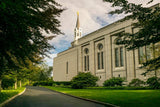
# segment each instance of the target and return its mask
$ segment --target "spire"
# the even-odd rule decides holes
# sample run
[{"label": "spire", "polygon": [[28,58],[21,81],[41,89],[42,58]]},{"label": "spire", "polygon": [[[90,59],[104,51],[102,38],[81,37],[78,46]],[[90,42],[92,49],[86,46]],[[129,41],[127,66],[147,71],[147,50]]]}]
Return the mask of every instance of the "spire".
[{"label": "spire", "polygon": [[77,41],[80,37],[81,39],[82,33],[82,29],[80,28],[79,17],[79,12],[77,12],[77,17],[76,28],[74,30],[74,40],[76,41],[75,43],[77,46],[78,42],[77,44],[78,41]]},{"label": "spire", "polygon": [[79,17],[79,12],[77,12],[77,19],[76,28],[80,29],[79,28],[80,26]]}]

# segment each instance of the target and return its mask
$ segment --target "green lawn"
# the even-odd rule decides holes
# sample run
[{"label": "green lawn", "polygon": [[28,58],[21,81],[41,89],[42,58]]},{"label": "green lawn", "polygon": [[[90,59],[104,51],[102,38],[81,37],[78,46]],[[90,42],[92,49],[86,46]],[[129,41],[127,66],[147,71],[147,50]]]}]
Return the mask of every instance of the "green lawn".
[{"label": "green lawn", "polygon": [[12,89],[14,90],[2,90],[2,92],[0,94],[0,104],[6,100],[21,92],[26,88],[24,87],[20,88],[19,88],[16,90]]},{"label": "green lawn", "polygon": [[44,86],[47,88],[58,91],[80,97],[91,99],[99,101],[114,104],[123,107],[156,107],[160,106],[160,90],[116,90],[100,89],[76,89],[64,88],[58,87]]}]

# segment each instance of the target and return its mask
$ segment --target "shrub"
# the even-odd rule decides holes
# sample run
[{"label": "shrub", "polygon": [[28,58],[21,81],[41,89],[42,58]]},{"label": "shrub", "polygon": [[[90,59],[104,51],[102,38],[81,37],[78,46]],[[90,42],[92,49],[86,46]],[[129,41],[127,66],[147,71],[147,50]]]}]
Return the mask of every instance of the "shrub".
[{"label": "shrub", "polygon": [[86,73],[80,72],[77,76],[73,77],[73,79],[71,81],[71,87],[75,89],[82,89],[86,87],[90,87],[95,86],[97,81],[98,81],[98,77],[95,76],[90,73],[91,72]]},{"label": "shrub", "polygon": [[38,85],[45,86],[58,86],[56,85],[61,86],[66,86],[72,84],[70,82],[66,81],[59,82],[49,81],[36,81],[38,82],[34,82],[33,85],[34,86],[40,86]]},{"label": "shrub", "polygon": [[71,85],[71,82],[69,81],[58,81],[54,82],[55,84],[56,85],[62,85],[66,86]]},{"label": "shrub", "polygon": [[124,79],[119,77],[114,77],[110,79],[109,79],[105,81],[104,80],[103,86],[122,86],[122,84],[124,81]]},{"label": "shrub", "polygon": [[15,80],[13,78],[9,77],[4,77],[2,80],[2,88],[5,89],[12,88],[14,86]]},{"label": "shrub", "polygon": [[52,86],[54,82],[55,81],[36,81],[38,82],[34,82],[33,85],[34,86],[40,86],[38,85],[45,86]]},{"label": "shrub", "polygon": [[144,85],[145,82],[139,79],[132,79],[132,80],[129,84],[129,86],[139,87],[143,85]]},{"label": "shrub", "polygon": [[147,79],[147,83],[151,88],[156,89],[160,89],[160,78],[154,77],[149,78]]}]

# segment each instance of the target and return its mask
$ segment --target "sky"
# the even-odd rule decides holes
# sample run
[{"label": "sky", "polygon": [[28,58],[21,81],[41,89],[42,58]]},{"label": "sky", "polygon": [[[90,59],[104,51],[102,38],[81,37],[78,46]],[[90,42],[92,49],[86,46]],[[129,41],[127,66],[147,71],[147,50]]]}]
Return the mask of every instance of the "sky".
[{"label": "sky", "polygon": [[[104,2],[101,0],[56,0],[56,1],[63,6],[61,7],[66,9],[66,10],[62,12],[61,16],[58,18],[61,23],[61,27],[59,29],[64,33],[63,35],[59,35],[48,42],[55,47],[55,49],[50,51],[52,53],[47,55],[51,57],[47,57],[44,59],[46,64],[50,66],[53,66],[53,58],[57,56],[58,53],[63,51],[67,49],[71,46],[70,44],[74,39],[74,29],[76,25],[77,16],[77,12],[79,12],[80,26],[82,29],[82,36],[84,36],[92,32],[116,21],[120,19],[124,18],[125,15],[123,14],[119,15],[115,15],[111,16],[112,15],[108,14],[109,12],[114,10],[116,8],[111,7],[111,4],[106,2]],[[148,5],[147,4],[147,2],[150,0],[127,0],[130,2],[138,4],[143,4],[143,6],[148,6],[146,7],[151,6],[160,2],[159,0],[153,0],[155,1]]]}]

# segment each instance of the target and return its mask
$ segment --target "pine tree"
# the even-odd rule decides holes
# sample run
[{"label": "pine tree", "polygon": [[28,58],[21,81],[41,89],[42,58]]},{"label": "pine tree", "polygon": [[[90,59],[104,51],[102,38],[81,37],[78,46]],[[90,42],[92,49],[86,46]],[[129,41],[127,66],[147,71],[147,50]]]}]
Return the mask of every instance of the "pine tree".
[{"label": "pine tree", "polygon": [[26,65],[25,61],[29,59],[31,61],[35,63],[37,63],[41,60],[38,60],[42,58],[49,52],[49,50],[53,48],[48,42],[48,40],[53,38],[55,36],[51,36],[47,37],[41,32],[44,31],[47,33],[52,33],[55,35],[61,34],[61,32],[58,27],[60,26],[60,22],[57,18],[61,15],[59,14],[65,9],[62,9],[60,4],[59,4],[53,0],[1,0],[0,3],[0,80],[1,82],[1,77],[3,73],[9,71],[8,69],[19,69],[20,66],[24,66]]}]

